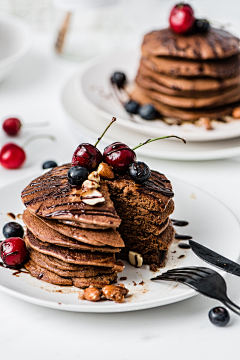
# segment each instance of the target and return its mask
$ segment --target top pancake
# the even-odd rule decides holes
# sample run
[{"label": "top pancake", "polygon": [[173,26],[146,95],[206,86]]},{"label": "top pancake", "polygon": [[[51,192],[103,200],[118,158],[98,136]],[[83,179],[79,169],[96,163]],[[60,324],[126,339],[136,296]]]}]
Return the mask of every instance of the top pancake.
[{"label": "top pancake", "polygon": [[105,199],[106,200],[93,206],[85,204],[81,199],[82,190],[81,186],[71,186],[68,181],[67,176],[67,172],[71,166],[69,163],[55,168],[34,180],[22,191],[22,201],[29,211],[39,216],[58,220],[69,220],[85,224],[90,226],[93,224],[103,228],[115,228],[119,226],[121,221],[117,214],[111,201],[106,183],[101,181],[99,190]]},{"label": "top pancake", "polygon": [[150,32],[144,36],[142,47],[142,54],[148,56],[166,56],[181,57],[191,59],[217,59],[226,58],[239,53],[239,39],[228,32],[224,30],[210,27],[208,31],[204,33],[179,34],[175,33],[169,28]]}]

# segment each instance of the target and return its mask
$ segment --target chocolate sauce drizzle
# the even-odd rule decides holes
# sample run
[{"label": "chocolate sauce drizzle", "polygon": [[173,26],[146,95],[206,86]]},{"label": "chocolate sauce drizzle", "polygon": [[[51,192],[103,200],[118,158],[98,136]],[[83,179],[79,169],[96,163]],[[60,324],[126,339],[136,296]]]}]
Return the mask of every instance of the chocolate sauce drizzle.
[{"label": "chocolate sauce drizzle", "polygon": [[174,226],[183,227],[188,225],[190,224],[186,221],[182,220],[171,219],[172,222]]},{"label": "chocolate sauce drizzle", "polygon": [[188,240],[192,239],[192,236],[179,234],[175,234],[175,239],[182,240]]},{"label": "chocolate sauce drizzle", "polygon": [[190,245],[189,245],[185,243],[181,243],[177,245],[179,246],[177,247],[184,249],[190,249],[191,248]]}]

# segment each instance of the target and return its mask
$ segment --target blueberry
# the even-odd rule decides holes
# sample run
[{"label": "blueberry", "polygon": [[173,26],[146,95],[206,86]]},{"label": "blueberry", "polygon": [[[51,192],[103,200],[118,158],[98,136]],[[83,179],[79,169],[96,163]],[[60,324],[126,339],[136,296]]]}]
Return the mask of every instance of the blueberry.
[{"label": "blueberry", "polygon": [[131,113],[132,114],[137,114],[139,109],[139,104],[136,102],[132,100],[128,101],[128,102],[124,104],[124,106],[127,112]]},{"label": "blueberry", "polygon": [[122,72],[114,72],[112,76],[111,77],[111,82],[115,84],[120,88],[122,88],[126,80],[126,77],[124,73]]},{"label": "blueberry", "polygon": [[49,160],[51,161],[47,161],[43,163],[42,168],[45,169],[53,168],[58,166],[58,164],[54,161],[53,161]]},{"label": "blueberry", "polygon": [[210,310],[208,315],[211,322],[215,325],[221,327],[227,325],[230,319],[230,317],[229,313],[226,308],[220,307],[215,307]]},{"label": "blueberry", "polygon": [[196,32],[198,32],[202,33],[207,32],[210,26],[210,24],[208,20],[204,19],[196,19],[195,22],[194,27]]},{"label": "blueberry", "polygon": [[74,166],[69,169],[67,175],[68,180],[71,185],[80,185],[86,180],[87,180],[89,172],[88,171],[85,167],[78,166]]},{"label": "blueberry", "polygon": [[158,113],[154,107],[150,104],[147,104],[140,107],[138,112],[140,116],[144,119],[149,120],[153,120],[157,118],[158,117]]},{"label": "blueberry", "polygon": [[3,234],[6,239],[9,238],[14,237],[18,237],[22,238],[24,233],[24,229],[23,228],[19,223],[15,222],[10,222],[6,224],[5,224],[3,228]]},{"label": "blueberry", "polygon": [[136,161],[136,162],[130,164],[129,167],[129,174],[133,180],[137,183],[142,183],[149,179],[150,175],[151,175],[151,171],[147,164],[144,164],[146,163],[140,161]]}]

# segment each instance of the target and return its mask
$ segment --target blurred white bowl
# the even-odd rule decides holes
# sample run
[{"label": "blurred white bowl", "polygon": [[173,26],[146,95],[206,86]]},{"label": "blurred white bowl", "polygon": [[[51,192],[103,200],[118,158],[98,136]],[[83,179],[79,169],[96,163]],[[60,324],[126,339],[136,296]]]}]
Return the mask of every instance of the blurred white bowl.
[{"label": "blurred white bowl", "polygon": [[22,58],[30,49],[32,41],[31,40],[31,33],[29,27],[21,20],[15,17],[7,15],[1,15],[0,18],[0,82],[7,77],[14,67],[18,60]]}]

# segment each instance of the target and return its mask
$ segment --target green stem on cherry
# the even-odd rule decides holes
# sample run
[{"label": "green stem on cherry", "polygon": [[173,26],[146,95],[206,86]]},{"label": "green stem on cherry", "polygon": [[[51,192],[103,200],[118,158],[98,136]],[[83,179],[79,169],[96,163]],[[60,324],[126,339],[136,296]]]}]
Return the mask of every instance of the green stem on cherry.
[{"label": "green stem on cherry", "polygon": [[39,139],[45,138],[49,139],[53,141],[55,140],[55,137],[50,135],[44,134],[39,134],[41,135],[37,135],[33,136],[27,140],[26,141],[23,145],[22,147],[24,148],[28,145],[33,141]]},{"label": "green stem on cherry", "polygon": [[26,127],[24,126],[29,127],[36,127],[34,126],[41,127],[48,126],[49,124],[49,123],[47,120],[46,122],[42,122],[30,123],[22,123],[21,126]]},{"label": "green stem on cherry", "polygon": [[117,120],[114,116],[111,121],[102,134],[98,139],[94,146],[96,147],[102,138],[105,134],[106,132],[109,128],[116,120]]},{"label": "green stem on cherry", "polygon": [[186,140],[180,137],[173,135],[168,135],[170,136],[166,136],[153,139],[149,139],[144,142],[145,143],[140,143],[140,144],[133,148],[131,149],[134,150],[135,150],[140,147],[148,143],[150,143],[157,140],[169,138],[176,138],[182,140],[186,145]]}]

